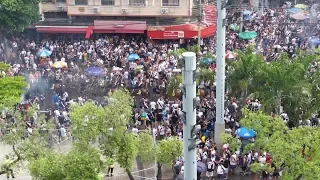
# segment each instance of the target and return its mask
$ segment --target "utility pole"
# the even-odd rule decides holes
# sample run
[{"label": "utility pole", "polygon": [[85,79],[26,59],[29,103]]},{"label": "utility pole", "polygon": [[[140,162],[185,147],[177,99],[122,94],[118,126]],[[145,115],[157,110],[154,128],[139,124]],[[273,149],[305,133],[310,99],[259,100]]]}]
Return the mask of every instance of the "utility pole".
[{"label": "utility pole", "polygon": [[[203,12],[202,11],[201,0],[198,0],[198,14],[197,16],[198,20],[197,18],[198,22],[198,38],[197,36],[198,44],[199,48],[201,45],[201,28],[202,14]],[[198,53],[200,53],[200,47],[198,50]]]},{"label": "utility pole", "polygon": [[215,141],[219,150],[221,146],[222,148],[221,134],[224,133],[225,129],[224,117],[225,105],[224,106],[225,98],[225,28],[226,8],[227,0],[217,0],[217,48],[216,57],[217,61],[216,62],[216,113],[215,132],[215,136],[214,134]]},{"label": "utility pole", "polygon": [[182,72],[183,81],[183,85],[181,88],[183,95],[183,110],[180,114],[180,117],[184,124],[183,127],[183,155],[185,160],[184,167],[185,168],[184,175],[184,180],[197,180],[197,163],[196,148],[199,143],[196,136],[200,129],[200,125],[196,125],[196,104],[195,100],[196,96],[196,82],[195,82],[197,74],[196,67],[196,54],[193,52],[186,52],[182,54],[184,63],[184,66]]}]

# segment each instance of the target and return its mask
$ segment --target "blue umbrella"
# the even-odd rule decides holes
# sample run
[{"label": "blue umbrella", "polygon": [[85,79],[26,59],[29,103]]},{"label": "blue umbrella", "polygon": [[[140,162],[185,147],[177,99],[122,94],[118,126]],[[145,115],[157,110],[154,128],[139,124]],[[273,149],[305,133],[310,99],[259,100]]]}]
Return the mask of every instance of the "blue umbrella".
[{"label": "blue umbrella", "polygon": [[211,58],[205,58],[201,60],[200,63],[202,65],[208,65],[212,63],[213,61],[213,59]]},{"label": "blue umbrella", "polygon": [[243,15],[251,15],[253,13],[251,11],[247,10],[246,9],[243,13]]},{"label": "blue umbrella", "polygon": [[314,38],[311,40],[312,44],[319,45],[320,45],[320,39],[316,38]]},{"label": "blue umbrella", "polygon": [[298,13],[302,11],[302,9],[298,8],[290,8],[289,10],[288,8],[288,13],[291,14],[293,14]]},{"label": "blue umbrella", "polygon": [[135,54],[130,54],[128,57],[128,61],[134,61],[140,58],[139,55]]},{"label": "blue umbrella", "polygon": [[197,164],[197,172],[205,172],[207,169],[206,165],[202,162],[200,161],[198,161]]},{"label": "blue umbrella", "polygon": [[237,128],[236,133],[240,138],[247,139],[254,138],[252,137],[256,136],[256,132],[252,130],[242,127],[238,129]]},{"label": "blue umbrella", "polygon": [[41,50],[37,55],[40,57],[47,57],[51,55],[51,51],[44,49],[45,50]]},{"label": "blue umbrella", "polygon": [[86,72],[88,76],[101,76],[104,72],[105,71],[101,68],[93,66],[94,67],[90,67],[86,69]]}]

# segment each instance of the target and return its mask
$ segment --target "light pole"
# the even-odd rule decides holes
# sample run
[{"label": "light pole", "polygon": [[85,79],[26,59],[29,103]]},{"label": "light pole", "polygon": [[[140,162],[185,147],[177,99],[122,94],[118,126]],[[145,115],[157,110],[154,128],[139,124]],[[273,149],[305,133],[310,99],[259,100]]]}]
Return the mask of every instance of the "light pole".
[{"label": "light pole", "polygon": [[225,0],[217,0],[217,39],[216,68],[216,112],[215,133],[215,143],[217,144],[218,148],[222,147],[221,134],[225,132],[224,114],[225,108],[224,104],[225,100],[225,26],[226,10],[225,5],[226,7],[227,1]]},{"label": "light pole", "polygon": [[196,111],[195,107],[196,89],[196,85],[195,81],[196,77],[196,54],[193,52],[186,52],[182,54],[184,63],[184,67],[182,71],[183,81],[182,94],[183,92],[183,111],[180,116],[184,124],[183,129],[183,146],[184,150],[183,150],[185,162],[184,165],[185,170],[184,171],[184,180],[197,180],[197,169],[196,148],[197,144],[196,139],[197,128],[196,130]]}]

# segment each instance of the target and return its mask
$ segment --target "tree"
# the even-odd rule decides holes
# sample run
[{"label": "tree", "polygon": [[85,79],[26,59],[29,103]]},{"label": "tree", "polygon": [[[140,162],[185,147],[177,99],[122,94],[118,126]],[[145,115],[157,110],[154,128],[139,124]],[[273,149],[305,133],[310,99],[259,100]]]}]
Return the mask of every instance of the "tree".
[{"label": "tree", "polygon": [[[0,90],[0,107],[1,109],[5,108],[12,107],[21,101],[21,96],[24,92],[24,88],[28,85],[27,84],[24,77],[22,76],[13,76],[15,77],[7,76],[3,76],[1,73],[0,78],[0,85],[1,83]],[[6,72],[8,71],[10,67],[9,65],[2,62],[0,62],[0,71]]]},{"label": "tree", "polygon": [[267,144],[265,149],[272,154],[273,161],[277,167],[283,170],[282,179],[292,179],[296,180],[303,179],[320,179],[319,167],[320,159],[319,143],[320,134],[318,128],[302,127],[300,128],[296,128],[283,132],[284,131],[279,131],[273,134],[270,139],[270,142]]},{"label": "tree", "polygon": [[247,109],[244,109],[243,112],[244,117],[241,119],[240,124],[243,127],[254,130],[257,133],[255,143],[254,141],[253,146],[251,146],[252,149],[257,150],[263,149],[270,141],[270,136],[276,132],[283,131],[288,129],[284,123],[278,116],[274,118],[270,116],[266,115],[262,112],[252,112]]},{"label": "tree", "polygon": [[5,32],[9,33],[14,32],[22,32],[26,26],[27,26],[38,21],[39,17],[39,11],[38,9],[40,0],[4,0],[0,1],[0,32]]},{"label": "tree", "polygon": [[103,107],[98,107],[92,102],[87,102],[82,106],[76,105],[71,108],[70,117],[72,119],[73,125],[72,133],[76,136],[77,140],[85,144],[89,144],[93,140],[99,139],[99,146],[102,153],[106,158],[114,158],[126,171],[130,179],[134,179],[131,173],[131,169],[138,152],[138,138],[133,134],[128,132],[127,128],[127,124],[129,124],[132,114],[133,100],[128,91],[124,90],[118,90],[108,95],[107,100],[107,104]]},{"label": "tree", "polygon": [[95,149],[91,147],[85,146],[81,146],[81,150],[79,147],[74,147],[71,151],[66,154],[61,154],[53,151],[49,151],[45,154],[39,158],[34,160],[29,161],[29,165],[28,167],[32,176],[33,177],[40,180],[54,180],[58,179],[65,180],[75,180],[73,179],[85,180],[89,179],[96,180],[100,180],[99,174],[101,165],[100,160],[100,156],[99,152]]},{"label": "tree", "polygon": [[169,137],[171,138],[161,140],[157,145],[156,150],[156,156],[158,167],[157,179],[160,180],[161,180],[162,176],[162,166],[165,165],[169,165],[171,166],[175,160],[182,155],[183,145],[183,144],[178,138],[174,137]]},{"label": "tree", "polygon": [[137,161],[137,167],[139,172],[139,176],[141,177],[145,177],[145,174],[143,170],[144,168],[144,164],[142,163],[150,163],[153,161],[155,161],[155,153],[156,149],[155,147],[155,143],[152,136],[149,132],[144,131],[140,131],[138,137],[138,142],[137,146],[138,150],[136,161]]},{"label": "tree", "polygon": [[227,74],[227,78],[226,80],[230,87],[232,91],[232,95],[239,97],[241,97],[242,103],[239,105],[243,106],[244,101],[249,95],[255,91],[255,85],[254,83],[256,75],[260,69],[261,65],[264,64],[262,56],[254,54],[254,50],[252,46],[248,46],[245,51],[246,52],[238,51],[238,55],[236,61],[232,61],[229,65],[229,69]]},{"label": "tree", "polygon": [[[278,171],[283,170],[282,179],[292,179],[296,180],[301,179],[316,179],[320,177],[319,168],[319,158],[320,153],[319,148],[320,142],[320,133],[318,128],[304,127],[288,129],[283,122],[277,117],[273,119],[269,116],[265,115],[261,112],[254,113],[244,109],[244,119],[241,120],[241,126],[255,130],[257,134],[255,142],[245,147],[245,153],[249,150],[253,150],[269,152],[272,156],[272,161],[276,166]],[[261,169],[254,166],[253,170],[256,172],[261,171]],[[267,168],[269,172],[271,168]]]},{"label": "tree", "polygon": [[237,139],[230,134],[224,133],[222,134],[221,135],[222,143],[227,144],[229,144],[229,149],[233,151],[234,152],[236,152],[240,147],[241,146],[238,140],[239,139]]},{"label": "tree", "polygon": [[[305,93],[304,92],[308,92],[311,87],[311,85],[305,77],[306,72],[308,67],[311,62],[315,56],[305,56],[298,58],[292,61],[287,57],[289,56],[282,54],[278,61],[273,61],[268,64],[262,64],[261,69],[256,76],[255,84],[256,92],[257,97],[263,99],[264,109],[270,112],[274,110],[279,115],[280,111],[280,107],[283,106],[285,110],[293,107],[287,102],[291,102],[291,99],[296,99],[296,95]],[[287,101],[286,105],[283,103],[285,98]]]}]

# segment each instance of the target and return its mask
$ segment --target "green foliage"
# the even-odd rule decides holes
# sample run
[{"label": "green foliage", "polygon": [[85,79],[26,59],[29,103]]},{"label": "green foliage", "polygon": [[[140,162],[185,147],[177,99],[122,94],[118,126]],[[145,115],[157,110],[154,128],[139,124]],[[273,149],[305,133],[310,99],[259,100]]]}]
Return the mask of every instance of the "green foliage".
[{"label": "green foliage", "polygon": [[176,75],[175,75],[170,78],[167,86],[166,91],[167,95],[172,95],[175,90],[179,88],[180,84],[182,84],[182,75],[180,74]]},{"label": "green foliage", "polygon": [[26,26],[27,26],[38,21],[39,19],[39,0],[1,0],[0,3],[0,31],[3,31],[11,33],[12,32],[22,32]]},{"label": "green foliage", "polygon": [[66,155],[63,166],[64,168],[64,172],[66,176],[65,180],[72,180],[76,179],[81,180],[89,180],[87,179],[95,180],[99,180],[98,175],[100,171],[100,155],[98,151],[96,149],[92,148],[87,148],[85,149],[79,150],[77,149],[73,150]]},{"label": "green foliage", "polygon": [[[281,120],[277,117],[271,120],[269,116],[263,114],[262,112],[254,113],[244,110],[244,118],[240,122],[242,126],[255,130],[257,134],[255,143],[248,144],[245,148],[245,153],[252,149],[270,153],[275,164],[278,170],[283,170],[283,175],[281,179],[296,179],[301,176],[304,179],[318,179],[320,175],[319,171],[320,155],[319,147],[320,143],[320,132],[318,128],[303,127],[299,128],[288,129]],[[269,172],[273,171],[268,165],[261,167],[259,163],[250,165],[250,170],[255,173],[266,169]],[[302,149],[305,144],[305,156],[302,155]]]},{"label": "green foliage", "polygon": [[246,52],[238,51],[238,55],[236,61],[230,61],[229,69],[227,78],[226,80],[232,90],[232,94],[238,97],[240,96],[244,100],[250,93],[254,92],[256,87],[254,83],[255,78],[257,74],[260,69],[259,68],[264,64],[263,57],[255,54],[253,52],[253,48],[252,46],[248,46],[248,48],[244,51]]},{"label": "green foliage", "polygon": [[244,127],[254,130],[257,134],[256,136],[256,140],[254,144],[255,146],[255,150],[259,150],[264,148],[266,144],[270,141],[270,136],[276,132],[282,131],[282,132],[288,129],[282,120],[278,117],[271,119],[271,116],[266,115],[261,112],[254,113],[246,109],[243,110],[244,117],[240,122],[241,126]]},{"label": "green foliage", "polygon": [[124,132],[124,134],[117,143],[117,149],[118,147],[116,158],[115,158],[118,163],[119,163],[121,167],[127,170],[131,170],[133,164],[138,153],[138,141],[137,137],[133,134]]},{"label": "green foliage", "polygon": [[190,47],[189,51],[195,52],[196,53],[200,51],[201,51],[202,47],[201,49],[200,45],[194,45]]},{"label": "green foliage", "polygon": [[155,160],[155,153],[154,153],[156,149],[155,148],[152,135],[148,133],[139,133],[138,140],[138,156],[140,157],[141,161],[145,163],[149,163]]},{"label": "green foliage", "polygon": [[[317,179],[320,177],[319,168],[318,164],[320,163],[319,155],[320,155],[319,147],[319,143],[320,133],[318,128],[301,127],[303,128],[296,128],[289,130],[284,133],[280,132],[280,131],[275,133],[271,136],[270,141],[272,143],[267,144],[266,148],[272,155],[273,161],[278,167],[284,163],[283,179],[297,179],[297,177],[302,176],[303,179]],[[306,145],[305,152],[305,157],[302,156],[303,145]]]},{"label": "green foliage", "polygon": [[207,82],[205,81],[211,81],[211,83],[214,79],[215,72],[208,68],[200,68],[199,73],[199,74],[196,80],[197,82],[198,85],[201,81]]},{"label": "green foliage", "polygon": [[3,62],[0,62],[0,71],[1,71],[7,72],[9,69],[10,67],[11,66]]},{"label": "green foliage", "polygon": [[20,102],[21,98],[21,96],[27,84],[24,78],[25,77],[19,76],[10,77],[6,76],[7,77],[1,77],[0,80],[0,85],[1,83],[0,90],[0,108],[12,107],[14,105]]},{"label": "green foliage", "polygon": [[44,156],[38,159],[29,162],[28,168],[31,175],[31,176],[40,180],[52,180],[61,179],[61,180],[66,178],[65,174],[63,172],[63,164],[64,159],[62,158],[65,156],[52,152],[46,152],[48,153]]},{"label": "green foliage", "polygon": [[156,156],[158,162],[163,165],[171,165],[173,161],[177,159],[177,157],[182,156],[183,144],[178,138],[174,137],[172,137],[170,138],[161,140],[157,145]]},{"label": "green foliage", "polygon": [[257,163],[252,163],[250,166],[250,171],[254,173],[259,173],[263,171],[269,172],[270,173],[274,171],[273,167],[272,169],[270,165]]},{"label": "green foliage", "polygon": [[229,149],[233,151],[234,152],[236,152],[241,146],[241,145],[238,140],[238,139],[234,137],[231,134],[223,133],[221,135],[222,142],[225,144],[229,144]]},{"label": "green foliage", "polygon": [[174,50],[176,51],[172,51],[167,55],[172,55],[173,56],[177,59],[181,58],[179,57],[182,56],[183,53],[188,51],[183,48],[179,48],[179,49]]},{"label": "green foliage", "polygon": [[41,180],[54,180],[58,179],[65,180],[75,180],[73,179],[85,180],[90,179],[95,180],[99,180],[99,176],[98,176],[100,168],[100,155],[98,151],[93,148],[86,148],[81,150],[78,148],[72,150],[67,154],[60,154],[55,152],[49,151],[45,154],[40,157],[40,158],[30,161],[28,167],[31,174],[34,178]]},{"label": "green foliage", "polygon": [[112,157],[125,169],[130,170],[137,155],[138,151],[138,137],[132,134],[127,132],[126,126],[130,121],[132,114],[133,99],[127,90],[118,90],[113,93],[110,93],[107,98],[108,104],[104,108],[95,106],[92,102],[88,102],[81,106],[77,105],[73,106],[70,112],[70,117],[73,123],[73,127],[72,132],[79,141],[84,144],[88,144],[93,140],[97,139],[99,136],[99,145],[100,149],[107,158]]}]

